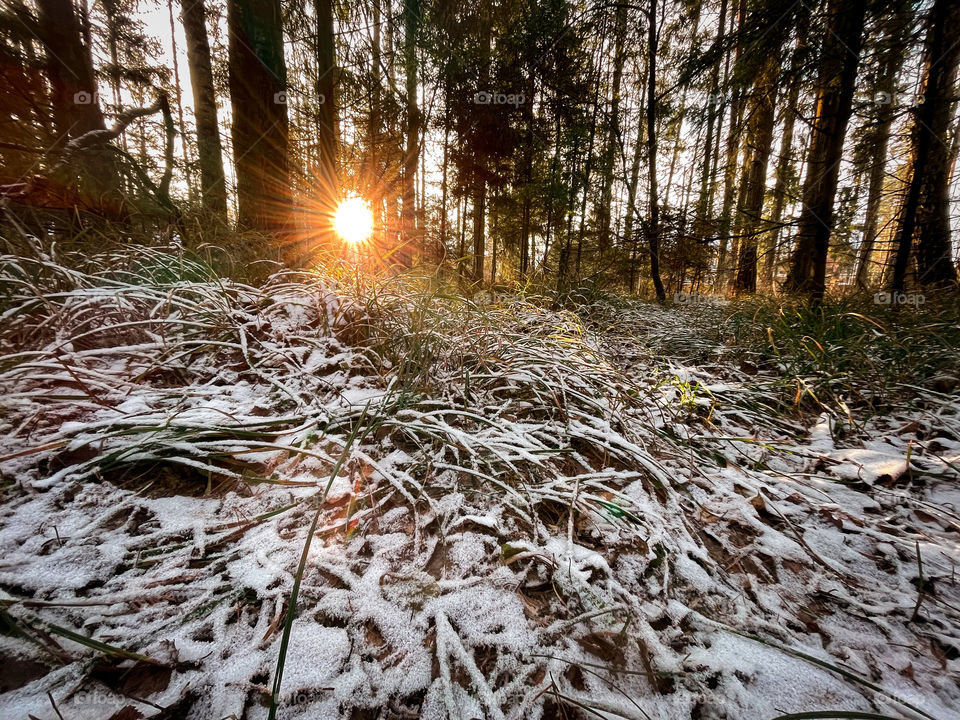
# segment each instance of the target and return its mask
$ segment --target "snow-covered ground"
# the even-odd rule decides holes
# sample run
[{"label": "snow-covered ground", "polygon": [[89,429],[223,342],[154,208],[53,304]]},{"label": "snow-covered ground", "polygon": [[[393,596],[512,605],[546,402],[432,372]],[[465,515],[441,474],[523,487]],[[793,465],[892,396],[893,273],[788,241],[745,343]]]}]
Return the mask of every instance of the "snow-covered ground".
[{"label": "snow-covered ground", "polygon": [[[960,718],[960,485],[960,400],[922,389],[896,413],[843,423],[835,415],[799,416],[774,405],[773,371],[745,375],[704,331],[717,307],[625,305],[592,314],[552,311],[517,300],[482,306],[436,296],[366,291],[309,278],[280,277],[261,291],[234,284],[147,285],[97,279],[47,267],[6,286],[0,453],[3,493],[0,508],[0,718],[266,718],[286,629],[290,630],[276,712],[280,718],[762,718],[824,710],[872,712],[896,718]],[[311,540],[289,628],[286,613],[308,535]]]}]

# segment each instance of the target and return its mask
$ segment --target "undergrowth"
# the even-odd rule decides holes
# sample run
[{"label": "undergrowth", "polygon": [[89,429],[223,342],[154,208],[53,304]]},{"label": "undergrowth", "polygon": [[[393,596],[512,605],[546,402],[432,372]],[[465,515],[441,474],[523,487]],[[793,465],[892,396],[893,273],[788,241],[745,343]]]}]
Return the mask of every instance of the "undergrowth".
[{"label": "undergrowth", "polygon": [[917,386],[945,394],[957,392],[958,350],[960,346],[960,296],[944,294],[918,307],[892,307],[874,304],[869,297],[827,301],[817,307],[790,300],[761,300],[731,305],[731,311],[718,328],[717,339],[731,348],[751,372],[762,371],[779,375],[775,385],[779,387],[787,404],[815,410],[843,406],[881,413],[897,402],[912,397]]},{"label": "undergrowth", "polygon": [[[323,262],[308,271],[275,273],[260,284],[227,278],[195,251],[113,247],[74,266],[53,251],[0,257],[0,379],[4,392],[3,493],[10,507],[41,503],[45,513],[91,512],[72,537],[16,537],[14,564],[55,562],[106,542],[117,560],[83,590],[83,601],[120,609],[89,617],[72,606],[80,592],[49,583],[50,571],[12,584],[0,569],[0,619],[62,663],[81,662],[55,639],[62,636],[108,658],[156,662],[171,635],[203,659],[215,651],[202,639],[219,633],[226,646],[251,648],[250,674],[229,680],[243,697],[227,712],[200,705],[191,717],[219,717],[257,705],[273,715],[295,710],[297,696],[324,703],[325,683],[369,683],[344,691],[328,714],[383,710],[385,718],[468,707],[475,716],[519,718],[588,711],[622,715],[626,700],[641,713],[684,694],[684,713],[705,717],[725,704],[706,652],[719,630],[818,667],[909,708],[909,701],[862,677],[874,669],[860,661],[856,672],[795,647],[815,621],[844,639],[843,603],[888,604],[890,589],[882,574],[897,568],[898,603],[912,602],[913,536],[888,522],[877,531],[899,554],[867,549],[854,561],[823,560],[825,532],[847,522],[810,471],[829,449],[780,448],[807,430],[791,411],[841,403],[876,407],[917,375],[930,383],[946,381],[957,316],[927,308],[918,325],[848,307],[820,310],[764,304],[677,309],[591,293],[467,295],[429,275],[374,276],[342,261]],[[348,637],[355,669],[305,688],[300,637],[318,630]],[[931,483],[951,471],[941,445],[912,449],[911,474]],[[0,537],[17,535],[16,510],[0,506]],[[945,412],[930,422],[945,439],[957,422]],[[815,552],[797,529],[801,522],[823,533]],[[186,526],[179,513],[202,504],[208,514]],[[859,638],[858,658],[869,657],[875,638]],[[893,635],[905,648],[915,638],[897,624]],[[824,570],[838,581],[821,594],[817,588]],[[944,626],[952,609],[925,610]],[[136,588],[155,599],[142,614]],[[944,563],[924,556],[924,566],[943,574]],[[898,497],[890,514],[912,508]]]}]

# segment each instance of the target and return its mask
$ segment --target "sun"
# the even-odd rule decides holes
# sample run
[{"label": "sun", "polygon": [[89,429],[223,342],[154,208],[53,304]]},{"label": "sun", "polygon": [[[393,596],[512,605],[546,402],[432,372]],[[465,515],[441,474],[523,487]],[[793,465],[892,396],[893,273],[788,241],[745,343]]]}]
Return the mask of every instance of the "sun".
[{"label": "sun", "polygon": [[334,219],[334,227],[337,233],[350,244],[360,244],[369,238],[373,229],[373,217],[371,209],[361,197],[349,197],[340,202],[337,208]]}]

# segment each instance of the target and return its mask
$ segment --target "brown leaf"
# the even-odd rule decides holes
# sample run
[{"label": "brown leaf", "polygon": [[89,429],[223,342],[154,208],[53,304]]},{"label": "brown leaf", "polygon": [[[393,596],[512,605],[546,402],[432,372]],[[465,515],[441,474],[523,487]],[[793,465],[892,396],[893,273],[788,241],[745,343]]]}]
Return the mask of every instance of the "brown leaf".
[{"label": "brown leaf", "polygon": [[705,524],[708,524],[716,522],[721,518],[710,511],[705,507],[701,506],[700,511],[700,521]]},{"label": "brown leaf", "polygon": [[824,519],[839,529],[843,529],[843,522],[830,511],[825,508],[820,508],[817,513]]},{"label": "brown leaf", "polygon": [[578,644],[585,650],[592,655],[614,665],[621,666],[625,664],[625,637],[618,632],[606,631],[596,631],[577,639]]},{"label": "brown leaf", "polygon": [[100,665],[91,673],[92,677],[102,682],[114,691],[126,696],[145,697],[165,690],[169,684],[173,670],[169,667],[158,666],[150,663],[138,662],[131,667],[120,667],[113,665]]}]

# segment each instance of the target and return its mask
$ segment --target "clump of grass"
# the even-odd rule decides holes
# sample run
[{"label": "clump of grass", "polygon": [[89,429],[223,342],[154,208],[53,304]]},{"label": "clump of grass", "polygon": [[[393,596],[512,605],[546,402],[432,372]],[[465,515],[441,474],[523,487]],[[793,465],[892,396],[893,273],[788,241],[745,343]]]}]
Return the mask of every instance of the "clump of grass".
[{"label": "clump of grass", "polygon": [[960,299],[953,294],[922,305],[896,308],[873,304],[870,298],[855,298],[829,301],[815,307],[793,300],[755,300],[740,304],[718,325],[718,340],[726,344],[742,360],[762,372],[775,373],[786,404],[813,410],[831,409],[843,405],[880,411],[911,393],[916,385],[947,393],[957,389],[957,349],[960,345]]}]

